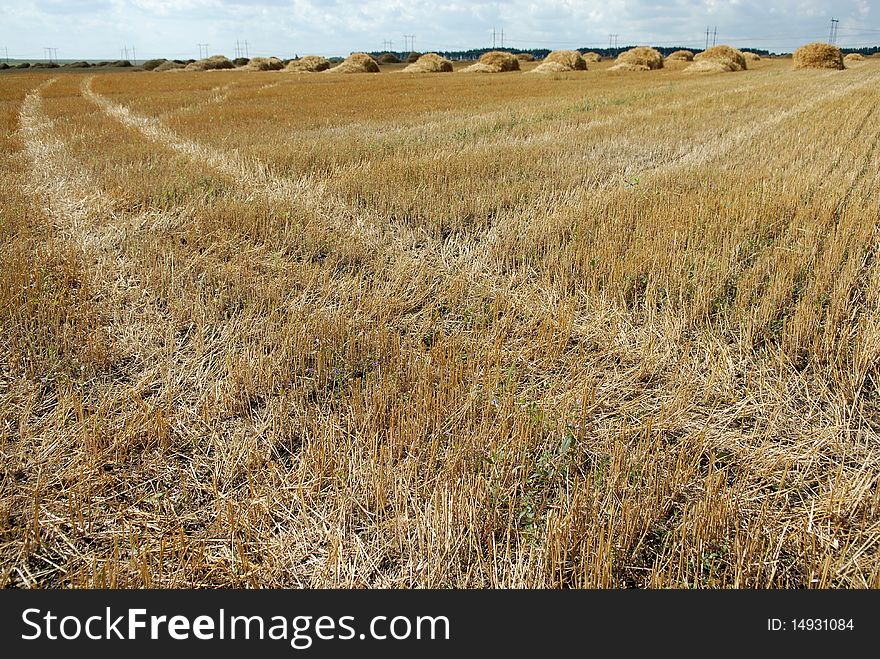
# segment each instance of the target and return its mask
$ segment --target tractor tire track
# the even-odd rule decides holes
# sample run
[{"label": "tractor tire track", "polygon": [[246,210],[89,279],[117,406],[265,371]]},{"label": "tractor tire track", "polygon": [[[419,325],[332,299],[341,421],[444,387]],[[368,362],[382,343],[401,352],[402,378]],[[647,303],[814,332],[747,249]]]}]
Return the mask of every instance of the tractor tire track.
[{"label": "tractor tire track", "polygon": [[328,191],[326,184],[309,177],[290,179],[275,175],[265,163],[247,160],[235,154],[226,153],[180,136],[158,120],[135,113],[125,106],[116,103],[94,91],[92,87],[92,76],[83,79],[82,88],[84,96],[93,102],[107,115],[164,147],[181,154],[195,163],[202,164],[233,180],[239,193],[246,199],[262,198],[271,202],[291,202],[302,206],[319,217],[334,230],[347,234],[369,245],[371,249],[379,252],[390,251],[393,255],[421,262],[441,262],[443,247],[426,234],[399,223],[391,224],[382,221],[374,214],[367,215],[364,210],[353,208]]}]

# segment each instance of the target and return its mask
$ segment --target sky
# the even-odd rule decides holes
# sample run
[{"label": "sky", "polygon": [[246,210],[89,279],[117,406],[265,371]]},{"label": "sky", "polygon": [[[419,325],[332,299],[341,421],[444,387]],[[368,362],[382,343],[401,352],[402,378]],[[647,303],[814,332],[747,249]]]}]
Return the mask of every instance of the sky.
[{"label": "sky", "polygon": [[880,0],[372,0],[149,0],[0,0],[0,57],[35,59],[44,57],[45,47],[53,47],[58,59],[115,59],[125,54],[139,60],[156,57],[197,58],[204,43],[211,54],[236,55],[236,42],[247,43],[248,55],[274,55],[285,58],[306,54],[345,55],[355,51],[404,50],[404,35],[414,35],[414,49],[420,52],[488,47],[501,45],[502,29],[505,47],[544,48],[608,47],[610,34],[617,34],[619,45],[678,45],[699,48],[705,45],[707,27],[717,31],[717,42],[787,53],[809,41],[828,40],[831,18],[840,19],[837,43],[843,47],[880,44]]}]

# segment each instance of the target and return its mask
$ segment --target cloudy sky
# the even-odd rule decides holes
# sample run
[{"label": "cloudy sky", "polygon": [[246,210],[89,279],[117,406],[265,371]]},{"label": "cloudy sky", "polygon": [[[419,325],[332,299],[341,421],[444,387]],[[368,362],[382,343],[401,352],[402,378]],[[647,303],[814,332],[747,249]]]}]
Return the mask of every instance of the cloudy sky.
[{"label": "cloudy sky", "polygon": [[619,45],[640,44],[701,46],[707,26],[718,29],[718,42],[786,52],[808,41],[828,38],[831,17],[840,19],[838,43],[843,46],[880,44],[880,0],[375,0],[137,0],[0,0],[0,58],[6,47],[10,58],[42,58],[45,47],[55,47],[58,59],[119,57],[122,47],[135,47],[138,60],[147,57],[198,57],[198,43],[207,43],[211,53],[235,55],[236,41],[248,41],[249,55],[345,55],[352,51],[383,49],[384,41],[391,40],[395,50],[403,50],[403,34],[415,35],[415,50],[449,50],[492,46],[492,29],[497,29],[496,44],[500,46],[500,30],[504,30],[504,46],[557,48],[608,45],[610,33],[619,34]]}]

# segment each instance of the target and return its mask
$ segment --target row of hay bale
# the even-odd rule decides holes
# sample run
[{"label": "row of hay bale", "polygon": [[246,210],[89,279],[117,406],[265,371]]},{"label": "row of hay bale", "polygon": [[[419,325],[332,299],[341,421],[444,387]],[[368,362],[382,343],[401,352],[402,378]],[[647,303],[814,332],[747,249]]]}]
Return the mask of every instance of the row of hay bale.
[{"label": "row of hay bale", "polygon": [[[189,71],[207,71],[239,68],[254,71],[286,71],[300,73],[330,72],[347,74],[380,72],[379,63],[400,62],[395,56],[377,58],[365,53],[354,53],[336,66],[331,66],[330,60],[317,56],[308,56],[285,62],[275,57],[254,57],[239,65],[223,56],[219,55],[187,63],[155,60],[145,63],[144,69],[156,71],[184,70]],[[609,71],[650,71],[664,68],[664,61],[688,63],[684,73],[713,73],[742,71],[747,69],[749,61],[755,62],[761,59],[759,55],[724,45],[717,45],[697,54],[686,50],[675,51],[666,58],[657,50],[646,46],[636,47],[619,54]],[[844,59],[839,49],[829,44],[813,43],[798,49],[793,56],[795,68],[844,68]],[[587,64],[602,59],[595,53],[583,53],[573,50],[558,50],[550,53],[531,73],[562,73],[587,70]],[[516,55],[503,51],[490,51],[483,54],[477,62],[462,69],[462,73],[501,73],[521,70],[520,61],[534,61],[534,57],[527,54]],[[434,53],[417,56],[403,71],[417,73],[453,72],[452,62]],[[847,61],[859,61],[865,58],[859,55],[847,55]]]},{"label": "row of hay bale", "polygon": [[118,60],[114,61],[103,61],[96,63],[91,63],[87,61],[77,61],[61,64],[57,62],[23,62],[12,64],[8,64],[5,62],[0,63],[0,70],[17,69],[77,69],[100,68],[133,68],[132,62],[125,60]]},{"label": "row of hay bale", "polygon": [[[762,60],[758,54],[737,49],[727,45],[717,45],[697,54],[686,50],[675,51],[667,57],[665,61],[690,62],[683,72],[688,73],[717,73],[742,71],[748,69],[748,62],[756,62]],[[830,44],[816,42],[805,45],[797,50],[793,55],[794,69],[845,69],[845,62],[857,62],[865,60],[864,56],[857,54],[850,54],[844,58],[839,48]],[[615,65],[609,70],[630,70],[643,71],[663,68],[664,58],[656,49],[645,47],[638,47],[620,54]]]}]

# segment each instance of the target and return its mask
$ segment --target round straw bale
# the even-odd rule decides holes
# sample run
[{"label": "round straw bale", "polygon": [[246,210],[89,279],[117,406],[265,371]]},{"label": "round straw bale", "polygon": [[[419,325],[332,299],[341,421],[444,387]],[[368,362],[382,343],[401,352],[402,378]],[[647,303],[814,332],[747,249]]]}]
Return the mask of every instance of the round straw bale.
[{"label": "round straw bale", "polygon": [[438,73],[453,72],[453,66],[452,62],[434,53],[428,53],[419,57],[417,61],[406,66],[402,71],[413,73]]},{"label": "round straw bale", "polygon": [[203,71],[227,69],[232,69],[236,67],[229,59],[222,55],[217,55],[192,62],[186,65],[185,69],[188,71]]},{"label": "round straw bale", "polygon": [[830,44],[819,42],[814,42],[801,47],[795,51],[793,59],[795,69],[835,69],[840,70],[845,68],[842,54],[839,48]]},{"label": "round straw bale", "polygon": [[327,73],[343,73],[347,74],[364,73],[379,73],[379,67],[376,61],[369,55],[365,53],[354,53],[344,60],[342,63],[335,67],[326,70]]},{"label": "round straw bale", "polygon": [[161,64],[152,70],[155,72],[163,72],[177,70],[184,70],[185,65],[174,61],[166,61]]},{"label": "round straw bale", "polygon": [[587,70],[587,65],[583,58],[578,51],[564,50],[552,51],[531,73],[562,73]]},{"label": "round straw bale", "polygon": [[159,59],[152,59],[146,61],[141,65],[144,70],[151,71],[155,70],[155,69],[168,60],[161,58]]},{"label": "round straw bale", "polygon": [[694,57],[694,53],[689,50],[676,50],[669,55],[666,59],[670,61],[693,61]]},{"label": "round straw bale", "polygon": [[744,54],[739,50],[727,45],[717,45],[710,48],[698,54],[694,58],[695,62],[711,62],[721,65],[720,69],[728,72],[746,70],[747,66],[746,60]]},{"label": "round straw bale", "polygon": [[507,52],[501,51],[490,51],[483,54],[478,62],[461,70],[461,72],[494,73],[500,73],[520,70],[519,61],[516,57]]},{"label": "round straw bale", "polygon": [[273,57],[255,57],[250,59],[246,66],[247,69],[251,71],[276,71],[284,68],[284,64],[280,59]]},{"label": "round straw bale", "polygon": [[610,70],[642,71],[659,69],[663,68],[663,57],[661,53],[655,49],[650,47],[636,47],[620,54],[617,58],[617,62]]},{"label": "round straw bale", "polygon": [[329,60],[320,56],[311,55],[290,61],[287,65],[285,70],[291,72],[300,72],[307,73],[324,71],[330,68],[331,64]]}]

